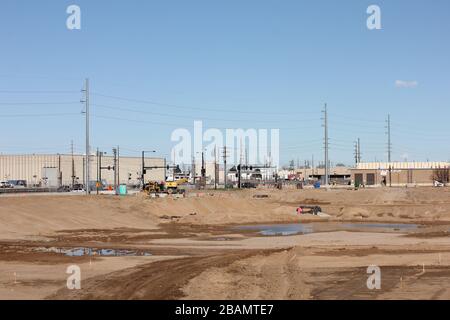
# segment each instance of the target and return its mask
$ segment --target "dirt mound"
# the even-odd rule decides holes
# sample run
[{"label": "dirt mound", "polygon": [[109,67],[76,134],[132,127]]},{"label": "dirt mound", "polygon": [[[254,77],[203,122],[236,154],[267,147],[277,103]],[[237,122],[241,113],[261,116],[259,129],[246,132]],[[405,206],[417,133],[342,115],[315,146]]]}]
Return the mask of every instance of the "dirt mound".
[{"label": "dirt mound", "polygon": [[157,227],[158,221],[142,204],[142,200],[133,197],[121,198],[110,196],[92,197],[78,196],[32,196],[28,197],[16,197],[0,198],[0,229],[1,239],[13,239],[48,234],[60,230],[93,229],[136,228],[152,229]]},{"label": "dirt mound", "polygon": [[[384,188],[386,189],[338,190],[270,190],[264,191],[270,198],[254,198],[254,194],[260,194],[261,190],[192,192],[185,198],[167,198],[151,199],[142,195],[125,197],[103,196],[48,196],[50,195],[0,198],[0,229],[1,239],[15,239],[46,234],[61,230],[88,229],[108,229],[121,228],[154,229],[161,223],[175,222],[187,224],[209,225],[275,222],[293,222],[301,220],[294,211],[300,203],[320,205],[325,213],[331,215],[331,219],[343,219],[437,221],[450,221],[450,189],[418,188]],[[177,217],[174,219],[165,219],[161,217]]]}]

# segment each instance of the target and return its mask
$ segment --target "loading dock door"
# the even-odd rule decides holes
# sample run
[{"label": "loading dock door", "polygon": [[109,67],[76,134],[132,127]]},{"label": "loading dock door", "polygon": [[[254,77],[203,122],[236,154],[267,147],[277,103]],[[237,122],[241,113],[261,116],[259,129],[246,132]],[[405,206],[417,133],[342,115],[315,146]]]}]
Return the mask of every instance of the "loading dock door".
[{"label": "loading dock door", "polygon": [[43,177],[42,178],[44,182],[44,186],[47,187],[57,187],[59,186],[58,175],[58,168],[52,167],[44,167],[42,173],[43,173]]},{"label": "loading dock door", "polygon": [[413,182],[413,170],[408,170],[407,175],[407,180],[409,184],[412,184]]},{"label": "loading dock door", "polygon": [[368,173],[366,176],[367,185],[375,185],[375,174],[371,173]]}]

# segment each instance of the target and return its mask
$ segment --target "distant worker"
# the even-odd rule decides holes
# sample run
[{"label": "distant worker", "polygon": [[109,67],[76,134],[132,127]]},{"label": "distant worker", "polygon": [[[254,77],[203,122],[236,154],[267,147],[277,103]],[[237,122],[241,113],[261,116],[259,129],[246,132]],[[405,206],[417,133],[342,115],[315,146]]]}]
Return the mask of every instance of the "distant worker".
[{"label": "distant worker", "polygon": [[296,209],[298,215],[302,215],[303,213],[303,208],[302,207],[298,207],[297,210]]}]

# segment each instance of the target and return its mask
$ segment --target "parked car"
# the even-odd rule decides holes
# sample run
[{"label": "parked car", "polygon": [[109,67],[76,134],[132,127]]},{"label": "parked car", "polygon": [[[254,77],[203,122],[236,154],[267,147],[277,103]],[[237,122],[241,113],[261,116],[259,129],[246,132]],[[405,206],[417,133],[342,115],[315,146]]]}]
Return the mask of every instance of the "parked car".
[{"label": "parked car", "polygon": [[257,185],[255,183],[249,182],[243,182],[245,183],[241,183],[241,188],[246,188],[248,189],[253,188],[257,188]]},{"label": "parked car", "polygon": [[0,188],[12,188],[12,186],[9,182],[5,181],[1,181],[0,184]]},{"label": "parked car", "polygon": [[60,186],[57,190],[57,192],[68,192],[72,191],[72,188],[69,186]]},{"label": "parked car", "polygon": [[440,181],[436,181],[436,179],[433,183],[434,187],[443,187],[446,185]]},{"label": "parked car", "polygon": [[84,191],[84,185],[82,184],[74,184],[72,188],[72,191],[75,192],[80,192]]},{"label": "parked car", "polygon": [[13,188],[25,188],[27,187],[27,183],[26,180],[9,180],[8,182],[12,187]]}]

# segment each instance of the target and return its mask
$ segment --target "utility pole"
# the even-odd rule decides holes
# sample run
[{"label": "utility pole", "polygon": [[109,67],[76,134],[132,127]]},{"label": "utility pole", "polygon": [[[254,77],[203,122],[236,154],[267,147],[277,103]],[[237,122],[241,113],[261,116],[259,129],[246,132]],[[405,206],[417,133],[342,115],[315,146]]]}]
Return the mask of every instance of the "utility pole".
[{"label": "utility pole", "polygon": [[167,171],[168,169],[167,170],[168,165],[167,167],[167,161],[165,157],[164,160],[164,168],[163,166],[164,174],[164,184],[167,180]]},{"label": "utility pole", "polygon": [[387,123],[387,135],[388,141],[387,145],[388,157],[388,161],[390,164],[391,160],[392,145],[391,142],[391,126],[390,115],[389,113],[386,121]]},{"label": "utility pole", "polygon": [[249,164],[249,157],[248,146],[246,146],[245,151],[245,165],[248,166]]},{"label": "utility pole", "polygon": [[360,138],[358,138],[358,163],[361,163],[361,147]]},{"label": "utility pole", "polygon": [[99,172],[99,181],[102,185],[102,189],[103,188],[102,177],[102,160],[103,152],[99,152],[98,162]]},{"label": "utility pole", "polygon": [[117,181],[119,187],[120,185],[120,149],[118,145],[117,147]]},{"label": "utility pole", "polygon": [[361,158],[360,143],[360,138],[358,138],[355,142],[354,148],[355,164],[357,164],[361,162]]},{"label": "utility pole", "polygon": [[96,155],[97,159],[97,173],[96,190],[97,196],[99,193],[99,189],[100,173],[100,163],[99,158],[100,160],[99,148],[97,147]]},{"label": "utility pole", "polygon": [[58,154],[58,176],[59,186],[62,186],[63,185],[62,180],[61,162],[61,156],[62,155]]},{"label": "utility pole", "polygon": [[192,169],[191,167],[193,181],[194,187],[196,183],[196,170],[195,157],[192,157]]},{"label": "utility pole", "polygon": [[142,191],[144,191],[145,187],[144,177],[146,172],[145,171],[145,161],[144,163],[145,157],[145,151],[142,151],[142,158],[141,177]]},{"label": "utility pole", "polygon": [[201,186],[202,188],[206,188],[206,170],[205,166],[204,151],[202,151],[202,159],[201,176]]},{"label": "utility pole", "polygon": [[242,164],[243,162],[243,155],[242,144],[243,142],[241,137],[240,142],[240,151],[239,164]]},{"label": "utility pole", "polygon": [[328,150],[329,146],[328,129],[328,122],[327,103],[326,105],[325,103],[323,112],[324,114],[324,119],[323,117],[324,123],[324,145],[325,169],[325,186],[329,187],[328,186],[329,182],[329,167]]},{"label": "utility pole", "polygon": [[113,152],[114,162],[114,191],[116,195],[117,193],[117,177],[116,173],[117,163],[117,149],[115,148],[113,148]]},{"label": "utility pole", "polygon": [[86,145],[85,166],[85,183],[86,195],[90,195],[90,187],[89,183],[90,179],[90,145],[89,128],[90,124],[89,113],[89,79],[85,79],[85,89],[81,91],[85,92],[85,99],[81,101],[85,103],[85,112],[86,122],[85,126],[86,136]]},{"label": "utility pole", "polygon": [[392,168],[390,162],[389,165],[389,187],[392,187]]},{"label": "utility pole", "polygon": [[241,189],[241,165],[240,163],[237,167],[238,179],[238,188]]},{"label": "utility pole", "polygon": [[227,186],[227,154],[227,148],[225,145],[223,148],[223,154],[224,170],[224,187],[226,190]]},{"label": "utility pole", "polygon": [[71,150],[72,166],[72,177],[71,175],[72,181],[72,189],[75,183],[75,172],[74,155],[74,148],[73,139],[71,142]]},{"label": "utility pole", "polygon": [[146,169],[149,168],[145,166],[145,153],[156,153],[156,151],[154,150],[152,151],[142,151],[142,162],[141,175],[142,191],[146,190],[145,189],[145,179]]},{"label": "utility pole", "polygon": [[217,182],[219,177],[218,173],[217,156],[217,146],[215,146],[214,153],[214,170],[215,174],[214,179],[214,189],[217,190]]},{"label": "utility pole", "polygon": [[81,159],[84,161],[82,161],[83,165],[83,184],[86,186],[85,178],[86,179],[85,171],[86,163],[85,165],[86,160],[85,158]]}]

